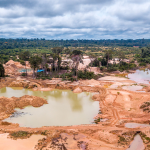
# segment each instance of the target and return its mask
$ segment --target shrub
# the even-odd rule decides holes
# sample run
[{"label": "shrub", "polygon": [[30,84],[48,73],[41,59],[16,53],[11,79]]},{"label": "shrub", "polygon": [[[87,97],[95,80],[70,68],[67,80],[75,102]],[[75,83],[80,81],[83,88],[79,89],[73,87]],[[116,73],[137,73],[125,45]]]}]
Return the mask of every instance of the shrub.
[{"label": "shrub", "polygon": [[103,71],[105,67],[103,65],[102,67],[101,65],[100,70]]},{"label": "shrub", "polygon": [[5,75],[5,77],[11,77],[9,75]]},{"label": "shrub", "polygon": [[71,77],[69,77],[68,80],[73,82],[73,81],[77,80],[75,78]]},{"label": "shrub", "polygon": [[94,78],[94,72],[89,72],[85,70],[86,71],[78,71],[78,75],[77,73],[79,79],[90,79]]},{"label": "shrub", "polygon": [[17,138],[24,138],[30,136],[28,135],[32,135],[26,131],[16,131],[18,132],[14,132],[10,134],[12,136],[10,137]]},{"label": "shrub", "polygon": [[94,79],[96,80],[102,77],[104,77],[104,75],[100,74],[96,74],[98,75],[94,75]]},{"label": "shrub", "polygon": [[113,65],[111,66],[109,66],[107,70],[107,71],[111,72],[112,71],[117,71],[118,69],[118,67],[116,67]]},{"label": "shrub", "polygon": [[26,73],[22,73],[21,76],[26,76]]},{"label": "shrub", "polygon": [[46,80],[46,77],[41,77],[42,80]]},{"label": "shrub", "polygon": [[49,80],[52,80],[52,78],[50,77],[45,77]]},{"label": "shrub", "polygon": [[138,65],[141,66],[146,66],[146,63],[144,62],[142,62]]},{"label": "shrub", "polygon": [[59,75],[55,75],[55,78],[59,78]]},{"label": "shrub", "polygon": [[130,63],[129,64],[125,62],[121,62],[119,67],[119,71],[121,71],[121,72],[125,70],[132,69],[136,69],[137,65],[136,67],[136,64]]}]

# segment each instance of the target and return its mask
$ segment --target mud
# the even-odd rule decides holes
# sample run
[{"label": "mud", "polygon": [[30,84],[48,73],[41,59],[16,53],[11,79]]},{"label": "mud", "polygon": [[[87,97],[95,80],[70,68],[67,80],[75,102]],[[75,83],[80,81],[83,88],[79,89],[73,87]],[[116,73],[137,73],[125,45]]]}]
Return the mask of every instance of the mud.
[{"label": "mud", "polygon": [[[83,80],[76,82],[63,82],[60,80],[44,80],[46,81],[27,79],[29,80],[24,79],[23,81],[14,79],[15,80],[4,85],[9,86],[11,85],[25,87],[25,85],[29,85],[25,88],[31,88],[35,90],[42,90],[44,87],[44,90],[50,88],[50,90],[55,89],[64,89],[77,90],[77,92],[83,91],[84,92],[91,92],[95,93],[92,99],[100,102],[99,106],[101,111],[95,118],[98,124],[83,125],[73,126],[55,127],[51,126],[49,127],[33,128],[18,127],[20,126],[12,124],[8,125],[0,125],[1,132],[5,132],[9,133],[15,131],[27,131],[32,134],[36,133],[43,134],[47,137],[37,143],[41,143],[36,145],[36,149],[43,149],[41,150],[51,149],[50,145],[54,146],[54,150],[58,148],[55,146],[60,146],[64,145],[68,149],[78,149],[101,150],[123,150],[127,149],[133,140],[137,132],[144,133],[142,138],[148,141],[143,141],[146,149],[148,149],[150,142],[146,137],[150,137],[150,127],[146,127],[126,128],[125,125],[127,123],[131,123],[150,124],[150,118],[149,111],[143,111],[140,106],[149,101],[150,93],[148,92],[138,92],[130,91],[122,89],[121,85],[125,84],[128,85],[134,84],[135,82],[125,78],[111,77],[103,78],[99,80]],[[23,108],[25,104],[29,106],[29,100],[23,100],[27,97],[23,97],[20,103],[16,104],[17,99],[21,99],[21,98],[4,98],[3,96],[1,106],[0,110],[3,110],[0,115],[2,121],[2,118],[6,118],[11,113],[13,113],[15,107]],[[43,99],[41,103],[39,105],[32,103],[31,99],[30,105],[35,106],[40,106],[46,102]],[[115,83],[119,85],[116,89],[110,88],[106,88]],[[33,87],[29,86],[31,83],[37,86]],[[106,121],[101,122],[100,119],[104,119]],[[76,135],[79,136],[78,140],[76,139]],[[31,97],[35,100],[36,98]],[[5,112],[9,112],[8,114]],[[69,145],[68,147],[65,145]]]},{"label": "mud", "polygon": [[9,116],[15,112],[15,108],[18,108],[23,109],[23,107],[31,105],[31,106],[35,107],[39,107],[43,105],[43,104],[47,104],[47,101],[44,99],[39,97],[26,95],[24,96],[23,96],[19,98],[15,97],[9,98],[4,97],[0,97],[0,120],[2,120],[9,117]]}]

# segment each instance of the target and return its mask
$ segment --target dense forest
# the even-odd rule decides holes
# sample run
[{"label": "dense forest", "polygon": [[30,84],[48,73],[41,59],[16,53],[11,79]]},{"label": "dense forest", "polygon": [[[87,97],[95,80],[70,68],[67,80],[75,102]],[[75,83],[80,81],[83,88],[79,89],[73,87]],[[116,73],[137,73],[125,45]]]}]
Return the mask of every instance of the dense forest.
[{"label": "dense forest", "polygon": [[150,45],[150,39],[140,39],[132,40],[134,39],[120,40],[116,39],[112,40],[92,40],[80,40],[82,39],[74,40],[73,39],[67,40],[55,40],[37,39],[8,39],[0,38],[0,49],[6,49],[23,48],[38,48],[42,47],[49,48],[60,46],[65,47],[87,47],[107,46],[121,46],[132,47],[134,46],[145,47]]},{"label": "dense forest", "polygon": [[[69,40],[56,40],[36,39],[8,39],[0,38],[0,61],[1,63],[5,63],[9,60],[11,59],[15,61],[19,61],[18,57],[20,53],[24,51],[28,51],[32,54],[42,54],[44,53],[52,55],[53,51],[52,52],[52,48],[57,47],[62,47],[61,55],[66,54],[66,50],[73,50],[78,49],[80,50],[84,53],[82,54],[91,55],[92,52],[92,54],[99,57],[104,57],[106,49],[107,50],[113,49],[113,57],[121,57],[117,55],[121,55],[120,52],[124,54],[126,59],[134,58],[139,59],[140,56],[143,51],[140,49],[144,49],[145,54],[146,53],[149,53],[149,48],[148,48],[147,52],[145,50],[147,49],[145,48],[150,46],[150,39],[140,39],[134,40],[130,39],[126,40],[116,40],[118,39],[110,40],[80,40],[82,39],[76,40],[71,39]],[[146,63],[149,62],[148,57],[149,59],[148,54],[146,60],[144,56],[141,57],[144,58],[139,61],[144,62]]]},{"label": "dense forest", "polygon": [[[34,39],[4,39],[0,38],[0,64],[4,64],[10,60],[17,61],[24,65],[26,65],[25,61],[29,61],[35,75],[35,70],[39,68],[40,64],[45,71],[48,69],[50,71],[47,65],[51,64],[51,72],[55,72],[52,74],[55,75],[62,70],[69,70],[69,65],[61,66],[62,59],[66,58],[72,59],[74,66],[72,67],[71,74],[67,74],[67,78],[74,80],[72,77],[74,75],[79,78],[89,78],[87,79],[93,78],[94,74],[89,73],[86,69],[85,72],[78,71],[78,65],[81,60],[82,63],[82,55],[89,56],[91,62],[88,67],[99,67],[101,71],[118,71],[116,70],[122,71],[132,69],[137,69],[137,62],[139,63],[138,66],[145,66],[150,63],[150,40],[146,39],[132,40],[56,40]],[[109,60],[114,60],[116,57],[120,62],[118,64],[114,63],[109,63]],[[62,76],[63,79],[66,79],[66,75],[65,77]],[[127,63],[128,60],[131,63]]]}]

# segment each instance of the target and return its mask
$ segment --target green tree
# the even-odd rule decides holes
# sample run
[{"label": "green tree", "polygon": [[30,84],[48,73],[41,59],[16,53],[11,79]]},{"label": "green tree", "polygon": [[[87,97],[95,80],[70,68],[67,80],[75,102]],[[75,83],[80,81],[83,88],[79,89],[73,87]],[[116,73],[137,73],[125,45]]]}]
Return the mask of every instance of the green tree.
[{"label": "green tree", "polygon": [[29,62],[31,66],[31,67],[33,70],[33,79],[35,76],[35,70],[39,68],[39,67],[42,62],[42,58],[37,55],[36,56],[32,56],[29,60]]},{"label": "green tree", "polygon": [[107,69],[108,67],[108,62],[111,58],[112,59],[113,50],[106,50],[105,52],[105,56],[107,63]]},{"label": "green tree", "polygon": [[4,77],[5,75],[5,70],[2,64],[0,64],[0,77]]},{"label": "green tree", "polygon": [[88,53],[88,55],[91,61],[90,66],[90,72],[91,70],[92,65],[93,67],[93,63],[96,58],[95,54],[91,53]]},{"label": "green tree", "polygon": [[41,67],[44,68],[44,72],[46,76],[46,72],[47,68],[46,69],[47,65],[46,67],[47,61],[47,55],[48,54],[44,53],[42,55],[42,60]]},{"label": "green tree", "polygon": [[74,50],[71,55],[71,57],[74,63],[73,63],[75,70],[76,79],[77,81],[77,76],[78,66],[80,62],[83,63],[82,59],[83,55],[82,51],[78,50]]},{"label": "green tree", "polygon": [[119,51],[118,50],[117,55],[119,59],[120,62],[122,60],[125,59],[125,53],[121,51]]},{"label": "green tree", "polygon": [[25,64],[26,74],[27,75],[26,61],[29,61],[30,56],[30,52],[28,51],[23,51],[25,52],[21,52],[19,55],[19,59],[23,60],[24,62],[25,60]]},{"label": "green tree", "polygon": [[[60,53],[62,52],[63,48],[64,47],[54,47],[52,50],[52,51],[54,55],[53,54],[53,58],[57,63],[58,72],[60,69],[60,63],[61,65],[60,61],[61,63],[61,58]],[[56,66],[55,67],[55,72],[56,70]],[[56,63],[54,64],[56,65]],[[58,63],[58,61],[59,61],[59,62]]]}]

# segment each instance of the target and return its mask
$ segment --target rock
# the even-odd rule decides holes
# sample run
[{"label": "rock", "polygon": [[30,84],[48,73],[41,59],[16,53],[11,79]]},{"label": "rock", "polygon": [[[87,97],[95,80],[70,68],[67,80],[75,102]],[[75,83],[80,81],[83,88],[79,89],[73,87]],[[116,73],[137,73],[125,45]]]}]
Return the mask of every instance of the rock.
[{"label": "rock", "polygon": [[75,89],[74,88],[73,93],[81,93],[82,92],[82,88],[81,90],[79,87]]}]

